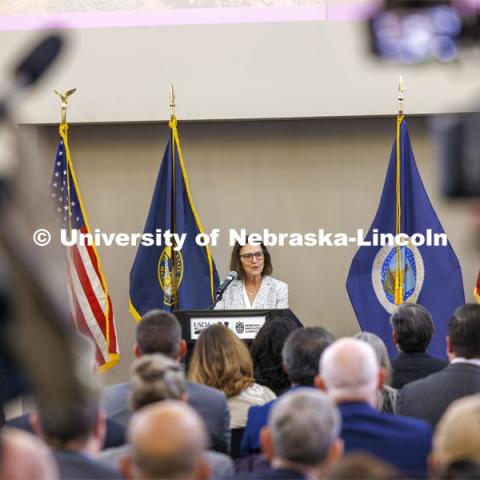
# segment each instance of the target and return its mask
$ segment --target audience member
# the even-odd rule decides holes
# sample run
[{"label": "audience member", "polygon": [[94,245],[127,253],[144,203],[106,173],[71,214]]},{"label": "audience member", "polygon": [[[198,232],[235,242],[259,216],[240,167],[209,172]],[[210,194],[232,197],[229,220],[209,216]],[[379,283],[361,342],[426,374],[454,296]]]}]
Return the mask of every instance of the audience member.
[{"label": "audience member", "polygon": [[480,393],[480,305],[468,304],[458,308],[448,322],[447,345],[447,350],[450,361],[450,365],[446,368],[427,377],[405,385],[400,392],[397,404],[398,413],[426,420],[430,422],[432,426],[436,425],[447,408],[453,401],[464,396]]},{"label": "audience member", "polygon": [[385,381],[381,389],[377,391],[376,409],[382,412],[389,413],[395,413],[398,394],[398,390],[394,389],[390,385],[392,370],[391,364],[386,347],[382,339],[373,333],[367,332],[360,332],[355,337],[371,345],[375,352],[379,366],[385,370],[386,374]]},{"label": "audience member", "polygon": [[[320,356],[326,347],[333,342],[334,338],[328,331],[321,327],[309,327],[304,329],[297,329],[290,334],[286,341],[282,351],[283,366],[287,374],[293,389],[300,387],[312,387],[317,373]],[[241,444],[241,452],[242,456],[260,452],[260,431],[267,423],[269,412],[276,401],[275,399],[261,406],[253,406],[249,409],[247,423],[243,436]]]},{"label": "audience member", "polygon": [[291,385],[287,375],[282,365],[282,350],[285,342],[290,333],[298,328],[294,321],[287,317],[274,317],[263,325],[258,332],[250,347],[250,352],[253,360],[254,368],[254,378],[256,382],[269,388],[278,396],[288,390]]},{"label": "audience member", "polygon": [[[125,444],[126,440],[126,428],[122,425],[118,424],[114,421],[106,417],[105,422],[105,435],[104,442],[101,449],[107,449],[116,447]],[[31,414],[29,413],[7,420],[7,427],[23,430],[36,435],[32,427]]]},{"label": "audience member", "polygon": [[326,348],[320,360],[319,375],[316,380],[317,386],[327,391],[328,395],[339,405],[342,417],[342,435],[347,453],[358,451],[370,453],[398,468],[405,475],[425,477],[427,468],[427,458],[431,448],[432,431],[427,422],[377,411],[374,407],[377,396],[377,390],[382,387],[386,374],[385,370],[380,368],[373,348],[365,342],[354,338],[342,338]]},{"label": "audience member", "polygon": [[105,419],[98,407],[98,400],[92,396],[85,395],[81,398],[77,398],[76,403],[62,411],[54,410],[38,404],[38,414],[31,415],[34,428],[52,450],[56,462],[60,473],[61,480],[72,480],[81,478],[98,479],[110,479],[121,478],[120,473],[115,469],[101,462],[97,458],[104,441],[105,427]]},{"label": "audience member", "polygon": [[[131,386],[129,398],[131,412],[136,412],[147,405],[167,400],[179,400],[186,403],[188,399],[187,386],[183,369],[176,361],[160,354],[143,355],[132,365]],[[213,451],[205,451],[205,457],[211,467],[215,477],[221,478],[234,474],[233,460],[225,454]],[[131,445],[127,444],[120,447],[109,449],[102,452],[99,458],[112,466],[118,467],[120,458],[131,453]],[[163,435],[162,429],[157,434]]]},{"label": "audience member", "polygon": [[0,479],[11,480],[24,480],[28,479],[45,480],[54,480],[58,478],[58,470],[50,451],[40,440],[31,434],[17,429],[10,429],[6,428],[1,431],[0,436]]},{"label": "audience member", "polygon": [[392,362],[393,370],[393,377],[392,386],[398,390],[408,383],[425,377],[431,374],[441,370],[447,366],[447,362],[430,356],[427,352],[430,343],[434,332],[434,324],[430,313],[423,306],[416,304],[404,304],[399,307],[390,319],[393,330],[392,332],[393,340],[399,352],[398,357]]},{"label": "audience member", "polygon": [[340,458],[343,451],[343,443],[339,438],[341,422],[339,411],[335,405],[326,395],[313,389],[301,388],[283,395],[274,405],[269,415],[268,426],[263,428],[261,434],[262,451],[270,461],[271,468],[258,472],[254,472],[250,478],[275,479],[296,479],[319,478],[324,470]]},{"label": "audience member", "polygon": [[189,376],[191,380],[223,391],[226,395],[231,414],[230,425],[231,430],[245,427],[249,407],[253,405],[261,405],[277,397],[270,389],[254,382],[253,373],[253,363],[249,352],[246,346],[235,334],[222,324],[214,324],[203,330],[197,341],[189,367]]},{"label": "audience member", "polygon": [[207,433],[203,423],[197,412],[183,402],[169,400],[146,406],[134,414],[128,428],[128,437],[133,448],[130,455],[123,458],[121,469],[125,479],[161,479],[204,480],[210,478],[210,469],[204,457],[204,453],[207,443]]},{"label": "audience member", "polygon": [[331,468],[326,472],[325,480],[403,480],[406,478],[401,473],[390,465],[379,459],[367,453],[361,452],[347,454],[343,457]]},{"label": "audience member", "polygon": [[433,443],[432,462],[434,469],[438,472],[448,472],[452,464],[454,469],[458,470],[459,462],[470,462],[480,464],[480,394],[472,396],[468,396],[455,401],[450,405],[436,427]]},{"label": "audience member", "polygon": [[[154,310],[145,314],[137,326],[136,333],[136,343],[134,347],[135,356],[139,357],[144,354],[150,354],[157,353],[165,355],[179,362],[187,355],[187,345],[181,336],[181,326],[173,314],[160,310]],[[198,383],[187,382],[188,402],[203,418],[210,436],[210,448],[221,452],[228,453],[230,446],[230,415],[225,395],[217,390]],[[128,397],[131,386],[128,382],[107,387],[104,391],[101,398],[101,404],[107,413],[108,417],[123,425],[127,425],[131,416],[131,412],[128,405]]]},{"label": "audience member", "polygon": [[[96,387],[98,387],[98,379],[94,373],[97,369],[96,356],[96,348],[94,343],[91,339],[80,333],[77,333],[77,338],[75,344],[75,353],[77,374],[89,383],[93,382]],[[102,448],[109,448],[125,444],[126,439],[126,428],[110,419],[105,419],[105,434]],[[20,416],[12,418],[7,421],[7,426],[13,428],[24,430],[34,434],[36,433],[32,427],[32,422],[31,413],[27,413]],[[27,399],[31,409],[36,409],[34,396]],[[98,396],[98,390],[94,393]]]},{"label": "audience member", "polygon": [[442,480],[480,480],[480,463],[466,460],[460,460],[452,463],[443,469],[438,470],[435,474],[435,479]]}]

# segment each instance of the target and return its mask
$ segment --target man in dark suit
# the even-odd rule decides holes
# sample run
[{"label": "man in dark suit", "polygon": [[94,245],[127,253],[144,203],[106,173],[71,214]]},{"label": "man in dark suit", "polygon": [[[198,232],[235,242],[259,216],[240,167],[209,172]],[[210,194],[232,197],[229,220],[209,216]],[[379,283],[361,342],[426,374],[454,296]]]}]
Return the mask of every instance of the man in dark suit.
[{"label": "man in dark suit", "polygon": [[[318,366],[320,357],[322,353],[329,344],[333,342],[334,338],[328,331],[321,327],[310,327],[308,328],[294,330],[288,337],[282,351],[282,358],[284,368],[292,385],[291,389],[295,389],[299,387],[313,387],[314,378],[318,372]],[[277,399],[260,406],[253,406],[249,408],[246,427],[242,438],[241,447],[241,455],[244,456],[260,452],[260,431],[267,423],[269,413]]]},{"label": "man in dark suit", "polygon": [[316,379],[316,385],[327,393],[339,406],[342,418],[342,429],[341,433],[346,453],[357,451],[369,453],[394,466],[409,478],[414,477],[425,478],[427,471],[427,458],[431,450],[432,430],[427,422],[402,416],[378,412],[374,407],[378,391],[385,381],[386,371],[380,368],[373,348],[362,340],[351,338],[343,338],[335,342],[324,351],[320,360],[319,375]]},{"label": "man in dark suit", "polygon": [[259,471],[254,471],[248,478],[277,479],[296,479],[321,478],[323,470],[334,464],[341,456],[343,452],[343,441],[339,438],[341,423],[340,414],[335,404],[322,392],[307,388],[299,388],[281,396],[272,408],[267,426],[262,429],[261,434],[262,451],[270,462],[270,467]]},{"label": "man in dark suit", "polygon": [[406,304],[399,307],[390,320],[393,329],[392,334],[394,342],[400,352],[398,357],[392,361],[393,376],[392,387],[398,389],[402,388],[407,383],[423,378],[444,368],[449,364],[447,362],[430,356],[427,352],[428,347],[434,333],[434,326],[432,318],[430,314],[423,306],[416,304]]},{"label": "man in dark suit", "polygon": [[447,408],[454,400],[469,395],[480,393],[480,305],[472,304],[467,304],[458,308],[448,322],[447,351],[450,361],[448,367],[423,379],[405,385],[400,392],[397,405],[398,413],[422,419],[429,421],[432,426],[436,425]]},{"label": "man in dark suit", "polygon": [[38,404],[38,414],[32,414],[32,422],[35,430],[51,449],[59,471],[61,480],[92,479],[104,480],[121,478],[120,472],[98,460],[97,457],[104,442],[105,428],[105,421],[103,413],[99,410],[97,397],[85,393],[82,398],[78,398],[63,410],[53,409],[51,407]]},{"label": "man in dark suit", "polygon": [[[137,326],[136,335],[136,343],[134,347],[135,356],[139,357],[143,354],[161,353],[179,362],[187,355],[187,345],[181,336],[181,326],[174,315],[162,310],[153,310],[144,315]],[[230,448],[230,414],[224,393],[204,385],[191,382],[187,382],[188,403],[198,412],[205,422],[210,438],[210,449],[224,453],[228,453]],[[123,383],[107,387],[103,392],[101,398],[101,406],[107,412],[107,417],[126,427],[132,414],[128,405],[128,397],[130,389],[130,383]]]}]

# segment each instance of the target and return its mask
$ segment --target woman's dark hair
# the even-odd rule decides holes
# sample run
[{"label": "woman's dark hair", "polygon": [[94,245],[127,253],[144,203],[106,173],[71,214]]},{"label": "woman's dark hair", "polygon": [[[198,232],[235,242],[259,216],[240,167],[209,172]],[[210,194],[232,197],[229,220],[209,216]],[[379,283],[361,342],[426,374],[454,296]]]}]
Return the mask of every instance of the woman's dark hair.
[{"label": "woman's dark hair", "polygon": [[[238,274],[238,278],[242,281],[245,277],[245,273],[241,261],[240,255],[240,251],[245,245],[241,244],[237,241],[234,246],[232,251],[230,265],[230,270],[236,271]],[[257,244],[261,246],[264,257],[264,267],[262,272],[262,276],[271,275],[273,271],[270,254],[266,246],[261,242],[252,242],[252,244]],[[248,243],[248,234],[247,236],[247,245]]]},{"label": "woman's dark hair", "polygon": [[250,347],[250,351],[254,364],[254,377],[256,382],[262,385],[269,387],[277,396],[283,393],[290,388],[290,382],[287,375],[283,369],[282,362],[282,350],[285,342],[290,333],[298,327],[291,319],[285,317],[274,317],[267,321],[260,329]]}]

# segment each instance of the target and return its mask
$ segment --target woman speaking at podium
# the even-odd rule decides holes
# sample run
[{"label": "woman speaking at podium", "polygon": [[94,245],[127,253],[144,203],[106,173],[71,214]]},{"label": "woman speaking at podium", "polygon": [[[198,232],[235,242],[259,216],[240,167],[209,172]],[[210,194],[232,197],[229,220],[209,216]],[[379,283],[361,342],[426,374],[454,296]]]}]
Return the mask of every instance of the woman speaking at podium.
[{"label": "woman speaking at podium", "polygon": [[288,285],[284,282],[274,279],[271,275],[273,270],[270,253],[261,241],[255,245],[247,243],[244,247],[237,242],[233,248],[230,265],[230,270],[238,272],[238,279],[232,281],[215,308],[222,310],[251,309],[281,309],[288,308]]}]

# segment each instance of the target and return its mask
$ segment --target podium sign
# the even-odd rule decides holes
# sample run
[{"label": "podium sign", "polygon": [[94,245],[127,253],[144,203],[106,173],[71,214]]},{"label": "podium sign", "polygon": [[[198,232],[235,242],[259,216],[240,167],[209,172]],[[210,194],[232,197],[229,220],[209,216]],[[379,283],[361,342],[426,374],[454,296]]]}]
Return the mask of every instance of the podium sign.
[{"label": "podium sign", "polygon": [[182,328],[182,337],[189,343],[195,343],[202,331],[211,325],[220,323],[224,325],[236,334],[240,339],[248,341],[253,340],[264,323],[275,317],[280,316],[291,318],[296,323],[298,327],[304,327],[290,309],[281,309],[279,310],[214,310],[178,311],[175,314],[179,320]]},{"label": "podium sign", "polygon": [[253,340],[260,329],[264,324],[266,320],[266,315],[261,315],[259,316],[238,317],[222,318],[215,317],[193,318],[190,319],[190,340],[196,340],[199,338],[201,331],[213,324],[222,323],[240,338],[246,340]]}]

